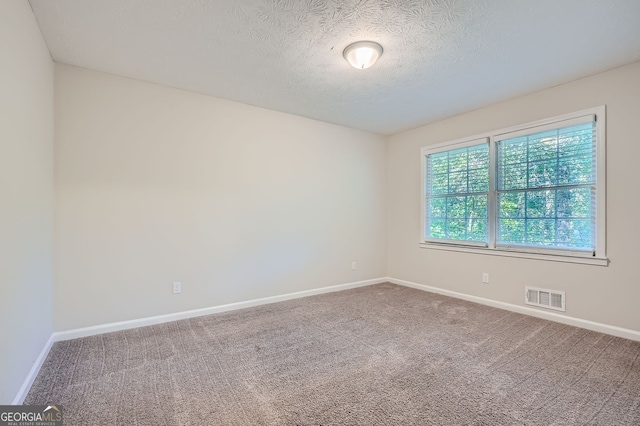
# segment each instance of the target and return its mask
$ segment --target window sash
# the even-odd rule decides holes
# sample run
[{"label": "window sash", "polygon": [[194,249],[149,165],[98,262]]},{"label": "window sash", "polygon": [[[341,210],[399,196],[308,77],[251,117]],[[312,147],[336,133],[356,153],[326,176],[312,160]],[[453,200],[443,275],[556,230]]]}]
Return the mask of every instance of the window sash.
[{"label": "window sash", "polygon": [[[509,133],[507,137],[496,142],[494,154],[497,162],[496,219],[495,247],[529,247],[533,249],[556,249],[561,250],[595,252],[596,224],[596,163],[597,159],[595,121],[585,121],[585,117],[594,120],[593,115]],[[503,202],[513,204],[516,199],[518,214],[514,216],[504,213]],[[582,204],[588,202],[588,207],[578,214],[579,206],[574,214],[567,214],[565,210],[571,212],[582,198]],[[508,194],[515,195],[509,201]]]},{"label": "window sash", "polygon": [[[444,149],[439,149],[423,152],[425,176],[423,180],[425,197],[423,201],[424,222],[423,235],[424,241],[487,246],[488,240],[489,214],[488,216],[490,182],[489,169],[490,147],[488,139],[471,141]],[[460,204],[464,204],[464,214],[450,214],[450,209],[463,210]],[[452,176],[464,178],[452,184]],[[472,181],[477,178],[483,183],[477,185]],[[456,157],[464,158],[462,167]],[[442,181],[442,177],[447,177],[446,185]],[[435,211],[439,211],[439,215],[431,215]]]}]

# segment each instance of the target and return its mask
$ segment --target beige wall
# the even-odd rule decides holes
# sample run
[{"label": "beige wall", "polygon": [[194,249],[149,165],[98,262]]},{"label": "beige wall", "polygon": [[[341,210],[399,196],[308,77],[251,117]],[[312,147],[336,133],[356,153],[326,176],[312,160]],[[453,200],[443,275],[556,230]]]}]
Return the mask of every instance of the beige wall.
[{"label": "beige wall", "polygon": [[0,404],[8,404],[12,402],[29,371],[52,332],[52,245],[53,159],[53,64],[27,1],[1,1],[0,7],[0,326]]},{"label": "beige wall", "polygon": [[[637,130],[640,107],[640,62],[624,67],[498,104],[390,137],[388,144],[388,274],[392,277],[471,295],[524,306],[524,286],[529,285],[566,291],[567,315],[579,318],[640,331],[640,317],[638,305],[640,298],[639,256],[640,228],[640,197],[637,160],[640,156],[640,141]],[[604,267],[432,250],[419,248],[420,226],[420,147],[596,106],[607,104],[607,250],[611,265]],[[481,272],[490,273],[490,285],[481,284]]]},{"label": "beige wall", "polygon": [[[102,73],[55,64],[56,109],[55,156],[56,172],[55,269],[55,327],[58,331],[236,302],[384,276],[386,272],[386,212],[385,187],[386,143],[383,137],[334,125]],[[171,294],[172,281],[182,282],[182,295]],[[357,269],[352,272],[351,261],[357,261]]]},{"label": "beige wall", "polygon": [[[56,261],[55,330],[62,330],[222,304],[388,275],[397,278],[523,306],[525,284],[567,291],[567,315],[640,331],[640,320],[634,302],[640,294],[634,275],[635,240],[640,240],[640,229],[633,216],[640,206],[630,185],[633,156],[640,149],[632,131],[634,111],[639,110],[640,63],[635,64],[392,136],[386,146],[380,137],[307,119],[63,65],[56,65]],[[419,249],[420,147],[603,104],[608,106],[608,254],[612,264],[603,267]],[[385,229],[384,198],[385,158],[387,162],[388,246],[380,232]],[[183,282],[183,294],[174,297],[169,290],[173,281]],[[481,272],[490,272],[491,284],[480,284]],[[357,271],[350,270],[351,260],[359,262]]]}]

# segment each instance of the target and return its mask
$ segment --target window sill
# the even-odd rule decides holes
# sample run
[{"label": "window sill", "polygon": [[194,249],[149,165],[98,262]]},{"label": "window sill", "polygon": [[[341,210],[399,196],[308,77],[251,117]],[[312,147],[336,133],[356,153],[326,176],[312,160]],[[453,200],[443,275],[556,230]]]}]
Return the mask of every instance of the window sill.
[{"label": "window sill", "polygon": [[584,257],[538,253],[520,252],[511,250],[491,249],[484,247],[479,247],[426,243],[419,243],[420,248],[480,254],[483,255],[510,257],[559,262],[585,264],[599,266],[608,266],[609,262],[608,258]]}]

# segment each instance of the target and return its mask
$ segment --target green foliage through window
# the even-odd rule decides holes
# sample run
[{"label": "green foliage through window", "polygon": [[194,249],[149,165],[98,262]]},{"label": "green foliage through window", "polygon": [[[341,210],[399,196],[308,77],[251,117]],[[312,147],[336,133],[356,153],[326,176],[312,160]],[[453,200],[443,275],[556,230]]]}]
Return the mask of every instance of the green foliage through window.
[{"label": "green foliage through window", "polygon": [[497,244],[535,246],[578,249],[592,249],[594,240],[595,185],[596,181],[595,160],[594,122],[507,139],[498,142],[497,149],[498,230]]},{"label": "green foliage through window", "polygon": [[489,146],[487,142],[479,145],[441,152],[427,156],[427,222],[427,237],[434,239],[471,241],[486,242],[488,235],[488,202],[489,180]]}]

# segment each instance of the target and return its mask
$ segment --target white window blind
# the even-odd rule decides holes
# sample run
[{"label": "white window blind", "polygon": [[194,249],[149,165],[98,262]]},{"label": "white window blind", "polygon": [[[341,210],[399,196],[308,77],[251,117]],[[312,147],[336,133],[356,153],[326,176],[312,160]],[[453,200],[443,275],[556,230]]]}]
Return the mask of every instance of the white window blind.
[{"label": "white window blind", "polygon": [[551,249],[560,249],[595,253],[596,240],[597,152],[595,116],[586,116],[567,122],[556,123],[540,128],[527,129],[495,138],[497,155],[497,230],[496,247],[520,247],[524,246]]},{"label": "white window blind", "polygon": [[480,244],[486,246],[488,238],[489,168],[489,140],[483,139],[478,143],[458,148],[427,153],[425,159],[425,196],[425,240],[436,242],[463,242],[467,244]]}]

